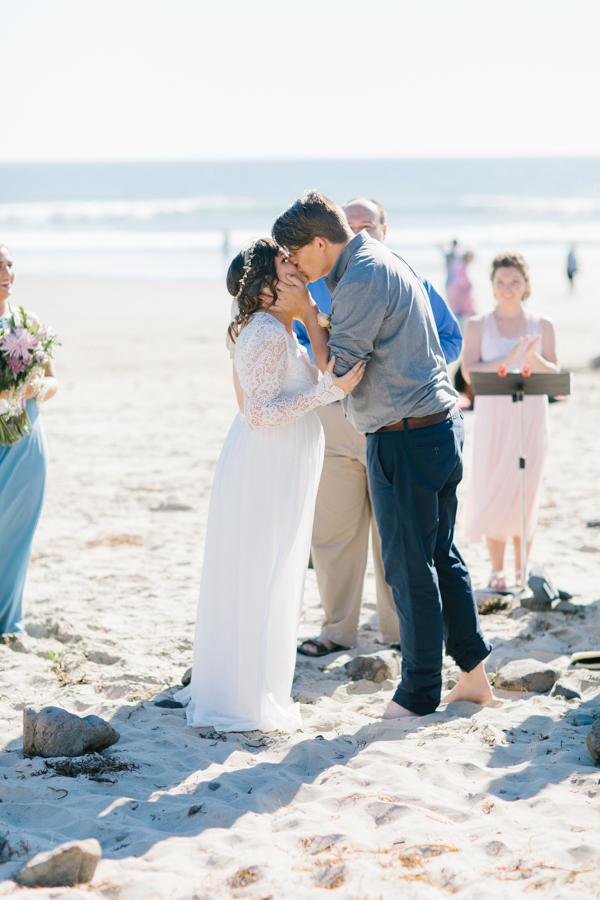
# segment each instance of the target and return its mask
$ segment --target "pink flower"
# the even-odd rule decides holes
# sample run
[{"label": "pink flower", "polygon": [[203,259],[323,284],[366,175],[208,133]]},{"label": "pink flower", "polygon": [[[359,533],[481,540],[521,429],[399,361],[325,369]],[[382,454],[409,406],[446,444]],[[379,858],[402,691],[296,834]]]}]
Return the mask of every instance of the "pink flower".
[{"label": "pink flower", "polygon": [[14,358],[19,356],[27,362],[31,362],[30,352],[38,347],[38,340],[36,336],[31,334],[24,326],[18,326],[16,330],[6,335],[3,340],[0,349],[4,355]]},{"label": "pink flower", "polygon": [[23,372],[25,368],[24,364],[22,360],[14,357],[9,357],[7,361],[10,368],[13,374],[13,377],[16,381],[18,374]]}]

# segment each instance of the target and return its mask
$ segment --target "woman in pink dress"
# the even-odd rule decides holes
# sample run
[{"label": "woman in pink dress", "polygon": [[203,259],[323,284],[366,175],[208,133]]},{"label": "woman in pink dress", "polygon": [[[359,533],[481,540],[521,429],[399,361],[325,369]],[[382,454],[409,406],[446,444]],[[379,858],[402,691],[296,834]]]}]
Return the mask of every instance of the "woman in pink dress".
[{"label": "woman in pink dress", "polygon": [[472,294],[472,285],[468,273],[468,265],[472,262],[474,255],[470,250],[462,255],[454,254],[453,262],[448,264],[449,272],[447,286],[447,297],[449,306],[457,318],[462,330],[464,321],[468,318],[475,315],[476,311]]},{"label": "woman in pink dress", "polygon": [[[519,570],[521,521],[518,459],[520,455],[520,424],[519,409],[510,396],[482,396],[475,398],[475,429],[473,447],[473,465],[467,505],[467,539],[477,541],[486,538],[492,566],[489,588],[505,590],[504,555],[506,542],[512,538],[515,552],[516,586],[523,586],[524,574]],[[530,293],[528,266],[522,256],[516,253],[502,253],[493,260],[491,276],[496,306],[492,314],[471,318],[466,326],[462,369],[468,383],[472,372],[496,372],[501,364],[509,371],[521,371],[524,365],[529,365],[534,373],[558,372],[554,327],[549,318],[526,311],[524,304]],[[546,396],[527,396],[524,400],[524,437],[527,462],[525,492],[528,553],[536,527],[540,491],[549,442],[548,403]]]}]

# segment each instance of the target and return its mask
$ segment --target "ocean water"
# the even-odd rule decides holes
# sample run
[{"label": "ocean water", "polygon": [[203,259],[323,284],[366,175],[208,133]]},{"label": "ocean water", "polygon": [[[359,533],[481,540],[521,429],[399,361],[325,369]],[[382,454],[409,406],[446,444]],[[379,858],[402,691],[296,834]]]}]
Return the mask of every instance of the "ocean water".
[{"label": "ocean water", "polygon": [[221,279],[231,256],[250,238],[268,234],[274,218],[307,188],[316,188],[341,203],[361,194],[375,198],[387,208],[389,246],[420,258],[439,253],[439,246],[453,238],[477,253],[503,247],[524,250],[534,245],[553,248],[563,256],[570,242],[600,248],[600,159],[394,160],[114,163],[0,165],[0,240],[12,249],[20,274],[161,279]]}]

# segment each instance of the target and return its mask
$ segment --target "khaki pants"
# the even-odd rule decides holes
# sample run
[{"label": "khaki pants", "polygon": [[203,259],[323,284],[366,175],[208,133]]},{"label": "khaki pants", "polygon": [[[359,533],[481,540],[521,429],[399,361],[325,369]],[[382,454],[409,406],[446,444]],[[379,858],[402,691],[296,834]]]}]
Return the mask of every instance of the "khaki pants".
[{"label": "khaki pants", "polygon": [[324,428],[326,441],[324,465],[317,497],[312,543],[312,559],[318,582],[325,617],[320,637],[345,646],[356,645],[363,584],[367,560],[369,532],[371,528],[377,593],[377,609],[383,641],[387,643],[399,642],[399,622],[391,588],[386,584],[381,553],[381,543],[371,504],[366,464],[366,438],[358,433],[346,419],[341,405],[339,401],[316,409]]}]

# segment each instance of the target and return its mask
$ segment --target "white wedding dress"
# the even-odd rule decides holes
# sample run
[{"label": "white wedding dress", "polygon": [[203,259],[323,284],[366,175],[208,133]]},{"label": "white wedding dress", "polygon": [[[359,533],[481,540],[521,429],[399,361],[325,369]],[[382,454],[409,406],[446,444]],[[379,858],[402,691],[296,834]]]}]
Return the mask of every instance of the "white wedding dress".
[{"label": "white wedding dress", "polygon": [[299,707],[290,698],[296,655],[296,638],[309,553],[317,489],[323,461],[324,441],[322,426],[313,408],[342,398],[343,392],[326,372],[319,382],[317,369],[310,362],[306,351],[270,313],[255,313],[236,341],[234,363],[244,395],[244,414],[238,414],[228,434],[217,465],[211,496],[195,635],[192,682],[175,696],[186,705],[189,726],[211,726],[220,731],[293,731],[301,726]]}]

